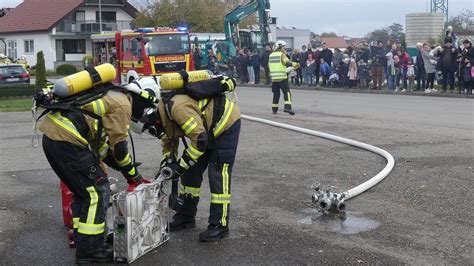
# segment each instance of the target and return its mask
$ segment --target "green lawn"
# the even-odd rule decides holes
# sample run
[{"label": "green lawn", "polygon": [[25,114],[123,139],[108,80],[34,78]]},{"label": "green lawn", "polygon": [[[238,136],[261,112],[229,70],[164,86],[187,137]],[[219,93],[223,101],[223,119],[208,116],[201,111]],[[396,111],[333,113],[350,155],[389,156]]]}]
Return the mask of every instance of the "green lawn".
[{"label": "green lawn", "polygon": [[0,102],[0,112],[9,112],[26,111],[31,110],[32,106],[32,99],[1,99]]}]

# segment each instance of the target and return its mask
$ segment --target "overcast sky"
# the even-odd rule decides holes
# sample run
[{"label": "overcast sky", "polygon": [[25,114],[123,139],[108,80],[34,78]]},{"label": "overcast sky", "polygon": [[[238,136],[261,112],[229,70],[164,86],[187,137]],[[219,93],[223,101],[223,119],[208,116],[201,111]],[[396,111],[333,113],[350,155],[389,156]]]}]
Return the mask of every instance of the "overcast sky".
[{"label": "overcast sky", "polygon": [[[405,14],[410,13],[426,12],[429,8],[429,4],[430,0],[270,0],[271,6],[271,15],[278,17],[278,25],[281,26],[309,29],[317,33],[328,32],[333,31],[340,35],[344,34],[353,37],[362,37],[368,32],[374,29],[390,25],[395,22],[405,25]],[[466,9],[474,10],[474,0],[449,0],[449,15],[451,16],[459,14],[461,10]],[[23,1],[21,0],[0,0],[0,7],[13,7]],[[141,0],[131,0],[130,2],[135,3],[144,2]]]}]

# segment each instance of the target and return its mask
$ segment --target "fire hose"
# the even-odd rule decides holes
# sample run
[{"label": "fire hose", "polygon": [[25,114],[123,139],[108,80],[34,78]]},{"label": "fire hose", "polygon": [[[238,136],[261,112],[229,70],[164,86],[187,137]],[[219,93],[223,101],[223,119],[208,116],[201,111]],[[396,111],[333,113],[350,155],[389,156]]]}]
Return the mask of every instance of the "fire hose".
[{"label": "fire hose", "polygon": [[250,116],[242,115],[242,118],[246,120],[285,129],[312,136],[318,137],[329,140],[345,144],[366,150],[381,156],[385,158],[387,162],[386,166],[377,174],[373,177],[361,184],[344,192],[338,193],[331,192],[330,190],[323,190],[318,186],[314,187],[316,192],[312,196],[312,202],[317,205],[318,209],[324,213],[333,210],[338,212],[345,210],[345,201],[355,197],[376,185],[386,177],[392,170],[394,166],[394,159],[392,155],[386,151],[382,149],[369,144],[345,138],[322,132],[307,129],[282,123],[276,122],[269,120]]}]

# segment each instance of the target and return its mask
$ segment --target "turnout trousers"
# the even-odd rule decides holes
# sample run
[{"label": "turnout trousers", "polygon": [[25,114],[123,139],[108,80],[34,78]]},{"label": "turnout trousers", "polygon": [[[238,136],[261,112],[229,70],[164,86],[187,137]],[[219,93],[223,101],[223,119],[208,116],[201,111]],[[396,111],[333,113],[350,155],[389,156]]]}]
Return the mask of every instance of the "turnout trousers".
[{"label": "turnout trousers", "polygon": [[89,149],[80,147],[67,142],[50,140],[45,134],[43,137],[43,149],[46,157],[52,168],[56,174],[73,193],[72,213],[73,217],[73,226],[76,238],[76,257],[79,254],[87,254],[102,249],[104,242],[104,237],[106,213],[109,201],[110,186],[107,178],[99,166],[95,155]]},{"label": "turnout trousers", "polygon": [[[229,216],[229,210],[231,199],[231,177],[237,149],[240,131],[241,121],[237,120],[231,127],[220,135],[216,140],[217,149],[209,149],[198,159],[197,163],[184,173],[181,177],[181,183],[179,189],[179,197],[183,200],[183,204],[178,211],[182,215],[187,217],[194,218],[196,214],[201,191],[201,186],[203,179],[203,174],[207,168],[208,170],[209,181],[211,194],[211,199],[209,220],[209,224],[216,225],[228,226]],[[211,143],[208,148],[212,147]]]},{"label": "turnout trousers", "polygon": [[288,79],[284,79],[286,80],[279,81],[277,82],[273,81],[272,84],[273,99],[272,106],[272,110],[275,114],[278,110],[278,106],[280,97],[280,88],[283,93],[284,99],[284,109],[287,110],[291,110],[292,108],[292,100],[291,93],[289,89]]}]

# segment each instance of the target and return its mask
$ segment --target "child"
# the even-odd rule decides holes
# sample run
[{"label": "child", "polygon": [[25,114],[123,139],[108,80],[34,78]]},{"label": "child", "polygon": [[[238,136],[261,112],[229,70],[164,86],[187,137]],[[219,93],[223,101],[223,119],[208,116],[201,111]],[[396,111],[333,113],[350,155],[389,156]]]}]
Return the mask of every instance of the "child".
[{"label": "child", "polygon": [[347,57],[348,58],[344,58],[343,61],[342,65],[341,65],[339,77],[340,77],[341,83],[342,86],[345,87],[348,85],[348,77],[349,65],[350,59]]},{"label": "child", "polygon": [[349,80],[349,88],[356,87],[357,87],[357,71],[358,73],[356,61],[353,59],[351,59],[350,62],[348,74]]},{"label": "child", "polygon": [[289,77],[290,75],[292,85],[299,85],[299,82],[297,80],[297,73],[293,68],[289,73]]},{"label": "child", "polygon": [[[412,88],[414,84],[415,76],[415,69],[413,59],[410,57],[408,61],[407,69],[408,87],[408,91],[412,92]],[[406,92],[405,88],[402,92]]]},{"label": "child", "polygon": [[331,74],[331,70],[329,66],[322,57],[320,60],[320,75],[321,75],[323,79],[323,83],[322,86],[325,87],[327,86],[327,81],[329,78]]},{"label": "child", "polygon": [[360,61],[359,59],[358,74],[360,81],[360,85],[361,89],[368,89],[368,80],[370,79],[370,75],[368,65],[362,58]]},{"label": "child", "polygon": [[395,92],[397,92],[399,91],[399,87],[401,75],[401,64],[400,59],[398,55],[394,55],[393,57],[395,73]]},{"label": "child", "polygon": [[388,75],[387,79],[388,83],[388,89],[390,90],[394,90],[395,88],[395,78],[397,73],[395,65],[395,61],[394,61],[392,52],[388,52],[386,55],[387,63],[387,71]]}]

